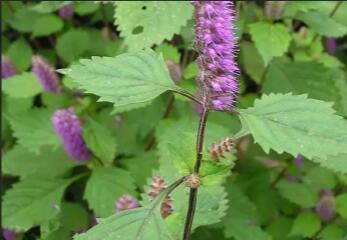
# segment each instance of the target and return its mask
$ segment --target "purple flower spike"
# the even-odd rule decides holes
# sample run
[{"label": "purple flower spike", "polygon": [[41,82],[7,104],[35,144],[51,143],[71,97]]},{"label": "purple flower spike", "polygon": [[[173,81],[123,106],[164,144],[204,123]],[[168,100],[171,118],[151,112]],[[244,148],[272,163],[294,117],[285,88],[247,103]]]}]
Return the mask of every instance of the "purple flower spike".
[{"label": "purple flower spike", "polygon": [[335,217],[335,199],[331,191],[329,190],[322,190],[320,194],[320,199],[317,204],[315,209],[317,214],[318,214],[322,221],[328,222],[330,220]]},{"label": "purple flower spike", "polygon": [[4,79],[12,76],[16,74],[16,71],[14,66],[10,59],[7,56],[3,55],[1,57],[1,78]]},{"label": "purple flower spike", "polygon": [[54,114],[52,119],[55,130],[61,139],[63,143],[65,149],[68,154],[77,161],[82,161],[88,158],[91,154],[91,153],[86,146],[83,140],[82,135],[82,130],[81,123],[73,108],[68,108],[64,109],[57,110]]},{"label": "purple flower spike", "polygon": [[330,55],[335,55],[336,49],[336,39],[334,38],[327,38],[325,42],[325,46],[327,51]]},{"label": "purple flower spike", "polygon": [[211,109],[221,111],[229,111],[234,105],[238,94],[239,88],[237,78],[239,74],[239,69],[235,61],[235,57],[237,52],[236,47],[236,37],[233,32],[235,28],[233,24],[234,16],[233,3],[225,1],[191,1],[195,8],[195,14],[196,24],[195,28],[196,36],[196,40],[194,47],[199,54],[197,61],[198,66],[200,70],[200,74],[198,80],[202,93],[205,106]]},{"label": "purple flower spike", "polygon": [[137,208],[138,207],[138,203],[136,199],[129,195],[123,195],[117,200],[116,205],[116,211],[118,212],[123,211],[129,209]]},{"label": "purple flower spike", "polygon": [[40,56],[33,56],[32,59],[32,72],[35,74],[39,81],[45,91],[57,93],[61,91],[61,85],[60,87],[58,76],[55,70],[52,66],[48,64],[44,58]]},{"label": "purple flower spike", "polygon": [[72,18],[74,12],[73,5],[71,2],[70,4],[68,4],[59,9],[59,14],[62,19],[68,20]]},{"label": "purple flower spike", "polygon": [[15,240],[16,238],[15,234],[12,230],[6,229],[2,229],[2,233],[4,240]]}]

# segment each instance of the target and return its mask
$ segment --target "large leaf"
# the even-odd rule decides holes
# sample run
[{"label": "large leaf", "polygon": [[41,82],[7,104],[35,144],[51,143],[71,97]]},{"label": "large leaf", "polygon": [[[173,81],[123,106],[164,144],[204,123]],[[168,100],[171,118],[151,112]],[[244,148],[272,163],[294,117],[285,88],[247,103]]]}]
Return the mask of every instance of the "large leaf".
[{"label": "large leaf", "polygon": [[265,65],[267,65],[273,57],[282,56],[288,49],[291,38],[289,33],[285,26],[281,24],[272,24],[268,22],[257,22],[249,25],[249,30],[252,38],[255,43],[255,45],[261,55],[262,55]]},{"label": "large leaf", "polygon": [[294,95],[290,94],[276,94],[264,95],[261,99],[256,101],[254,107],[243,110],[240,110],[240,118],[244,125],[249,129],[255,140],[267,153],[272,149],[279,153],[287,152],[295,156],[301,154],[322,164],[336,171],[342,171],[347,172],[347,168],[342,170],[338,168],[339,166],[331,164],[327,165],[323,163],[328,160],[329,156],[335,156],[347,152],[347,122],[339,116],[335,115],[330,103],[312,99],[308,99],[306,95]]},{"label": "large leaf", "polygon": [[150,47],[154,44],[158,45],[165,39],[170,40],[175,33],[179,33],[181,27],[187,24],[187,22],[192,16],[192,7],[188,2],[164,1],[118,1],[115,15],[116,19],[115,25],[116,24],[121,32],[121,36],[125,37],[125,42],[130,49],[141,49],[146,47]]},{"label": "large leaf", "polygon": [[135,192],[136,187],[133,179],[127,171],[118,168],[110,167],[109,168],[103,167],[99,167],[94,169],[92,174],[87,183],[85,191],[84,198],[88,201],[90,209],[93,209],[97,217],[107,217],[111,215],[115,212],[115,203],[121,195],[125,194],[136,195],[136,190]]},{"label": "large leaf", "polygon": [[35,76],[31,73],[23,73],[20,75],[16,75],[7,79],[7,81],[3,81],[2,83],[3,91],[10,96],[14,98],[26,98],[31,97],[36,95],[42,91],[42,88],[38,82],[38,81]]},{"label": "large leaf", "polygon": [[84,89],[88,92],[100,96],[100,101],[106,101],[114,103],[116,107],[141,102],[145,102],[153,99],[162,93],[168,90],[173,90],[177,89],[170,77],[167,69],[161,57],[157,55],[154,51],[148,49],[146,50],[122,54],[114,58],[108,57],[94,57],[91,59],[80,60],[80,64],[74,65],[67,72],[70,77]]},{"label": "large leaf", "polygon": [[75,164],[74,161],[69,158],[63,149],[54,149],[51,147],[45,147],[40,149],[40,154],[36,154],[29,151],[20,145],[17,145],[9,151],[3,156],[2,167],[3,173],[18,176],[22,178],[33,177],[31,176],[40,177],[55,177],[60,176],[67,172],[76,165]]},{"label": "large leaf", "polygon": [[149,240],[147,239],[156,240],[173,240],[166,228],[160,212],[161,203],[165,196],[165,192],[161,194],[153,201],[149,204],[147,206],[123,211],[104,219],[99,219],[99,222],[96,226],[85,233],[74,237],[75,240],[112,240],[116,239],[129,240]]},{"label": "large leaf", "polygon": [[12,114],[8,116],[9,121],[14,132],[14,136],[18,139],[18,143],[25,147],[30,151],[38,153],[41,146],[48,145],[57,145],[60,143],[59,139],[54,131],[51,119],[53,111],[49,109],[31,109],[31,110],[17,114]]},{"label": "large leaf", "polygon": [[20,231],[25,231],[35,226],[54,218],[59,212],[59,206],[65,189],[71,180],[49,179],[34,177],[34,178],[27,179],[14,185],[12,189],[8,190],[3,198],[3,205],[2,222],[4,227]]}]

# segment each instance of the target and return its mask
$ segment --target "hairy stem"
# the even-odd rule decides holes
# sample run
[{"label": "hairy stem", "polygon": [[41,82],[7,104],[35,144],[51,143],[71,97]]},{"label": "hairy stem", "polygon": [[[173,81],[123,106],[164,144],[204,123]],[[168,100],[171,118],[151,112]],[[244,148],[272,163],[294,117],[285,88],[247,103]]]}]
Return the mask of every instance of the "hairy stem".
[{"label": "hairy stem", "polygon": [[[201,167],[204,136],[205,129],[208,115],[208,110],[204,107],[203,113],[201,114],[200,119],[197,135],[196,150],[196,160],[195,165],[193,171],[193,173],[199,174],[200,167]],[[183,240],[189,240],[190,238],[193,221],[194,216],[196,207],[198,188],[191,188],[190,191],[189,200],[189,204],[186,219],[183,237]]]},{"label": "hairy stem", "polygon": [[193,95],[186,91],[178,89],[174,90],[173,91],[188,98],[192,100],[201,105],[203,105],[203,103],[197,98]]}]

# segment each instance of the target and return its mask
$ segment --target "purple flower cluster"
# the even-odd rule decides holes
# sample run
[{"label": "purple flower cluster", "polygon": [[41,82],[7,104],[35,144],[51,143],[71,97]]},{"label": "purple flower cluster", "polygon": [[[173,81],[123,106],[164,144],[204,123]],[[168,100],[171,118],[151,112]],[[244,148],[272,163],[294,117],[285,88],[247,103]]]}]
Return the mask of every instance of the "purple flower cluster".
[{"label": "purple flower cluster", "polygon": [[43,57],[39,56],[33,56],[32,59],[32,71],[34,75],[36,75],[37,78],[45,91],[57,93],[61,91],[61,85],[60,87],[58,76],[54,68],[50,65],[47,62]]},{"label": "purple flower cluster", "polygon": [[91,154],[91,153],[86,146],[83,140],[82,135],[82,129],[80,120],[76,114],[73,108],[66,108],[64,109],[60,109],[55,112],[52,119],[55,130],[61,139],[63,143],[65,149],[67,153],[77,161],[82,161],[88,158]]},{"label": "purple flower cluster", "polygon": [[239,69],[235,61],[236,49],[236,38],[233,32],[234,28],[233,22],[234,18],[233,2],[221,1],[191,1],[195,9],[195,18],[196,24],[195,28],[196,34],[196,41],[194,47],[199,54],[197,61],[198,66],[201,72],[198,78],[198,82],[202,91],[204,103],[210,109],[222,111],[227,111],[231,109],[235,103],[239,88],[237,78],[239,73]]},{"label": "purple flower cluster", "polygon": [[73,4],[71,3],[69,4],[68,4],[60,8],[58,12],[59,12],[59,16],[63,19],[67,20],[72,18],[74,10],[73,8]]},{"label": "purple flower cluster", "polygon": [[16,238],[15,232],[11,231],[13,230],[6,229],[2,229],[2,235],[4,240],[15,240]]},{"label": "purple flower cluster", "polygon": [[116,205],[116,211],[118,212],[123,211],[129,209],[137,208],[138,207],[138,203],[136,199],[129,195],[123,195],[117,200]]},{"label": "purple flower cluster", "polygon": [[327,222],[332,219],[335,215],[335,199],[331,190],[322,190],[320,194],[320,199],[316,205],[316,209],[315,207],[316,212],[319,216],[322,221]]},{"label": "purple flower cluster", "polygon": [[10,59],[7,56],[3,55],[1,57],[1,78],[4,79],[12,76],[16,74],[16,71],[14,66]]}]

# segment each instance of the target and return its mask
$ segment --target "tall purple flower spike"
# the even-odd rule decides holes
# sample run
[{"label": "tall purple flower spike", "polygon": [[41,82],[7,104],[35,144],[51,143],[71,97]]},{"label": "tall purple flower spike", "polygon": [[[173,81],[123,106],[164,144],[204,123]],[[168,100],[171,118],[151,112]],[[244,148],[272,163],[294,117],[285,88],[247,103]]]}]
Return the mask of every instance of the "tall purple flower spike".
[{"label": "tall purple flower spike", "polygon": [[16,71],[14,66],[12,62],[7,56],[3,55],[1,55],[1,78],[4,79],[12,76],[16,74]]},{"label": "tall purple flower spike", "polygon": [[118,212],[123,211],[129,209],[136,208],[138,207],[138,203],[136,199],[133,197],[129,195],[122,195],[116,202],[116,211]]},{"label": "tall purple flower spike", "polygon": [[58,11],[61,18],[67,20],[72,18],[74,10],[73,9],[73,4],[71,3],[69,4],[68,4],[59,9],[59,11]]},{"label": "tall purple flower spike", "polygon": [[65,149],[68,154],[77,161],[82,161],[88,158],[91,154],[91,153],[86,146],[83,140],[82,135],[82,130],[81,123],[73,108],[67,108],[61,109],[56,111],[53,116],[52,121],[53,121],[53,125],[57,134],[58,134],[62,141]]},{"label": "tall purple flower spike", "polygon": [[325,46],[327,51],[330,55],[335,55],[336,49],[336,39],[334,38],[327,38],[325,42]]},{"label": "tall purple flower spike", "polygon": [[39,56],[33,56],[32,59],[32,71],[36,76],[45,91],[57,93],[61,91],[61,87],[59,81],[58,76],[54,68],[50,65],[47,62],[43,57]]},{"label": "tall purple flower spike", "polygon": [[200,74],[198,80],[203,97],[204,104],[207,108],[220,111],[229,111],[234,105],[238,94],[239,88],[237,78],[239,74],[239,69],[235,61],[236,53],[236,37],[233,32],[235,28],[233,24],[235,14],[233,8],[233,3],[225,1],[191,1],[195,9],[195,16],[196,26],[195,24],[196,40],[194,46],[195,50],[200,54],[197,59],[197,63],[200,70]]}]

